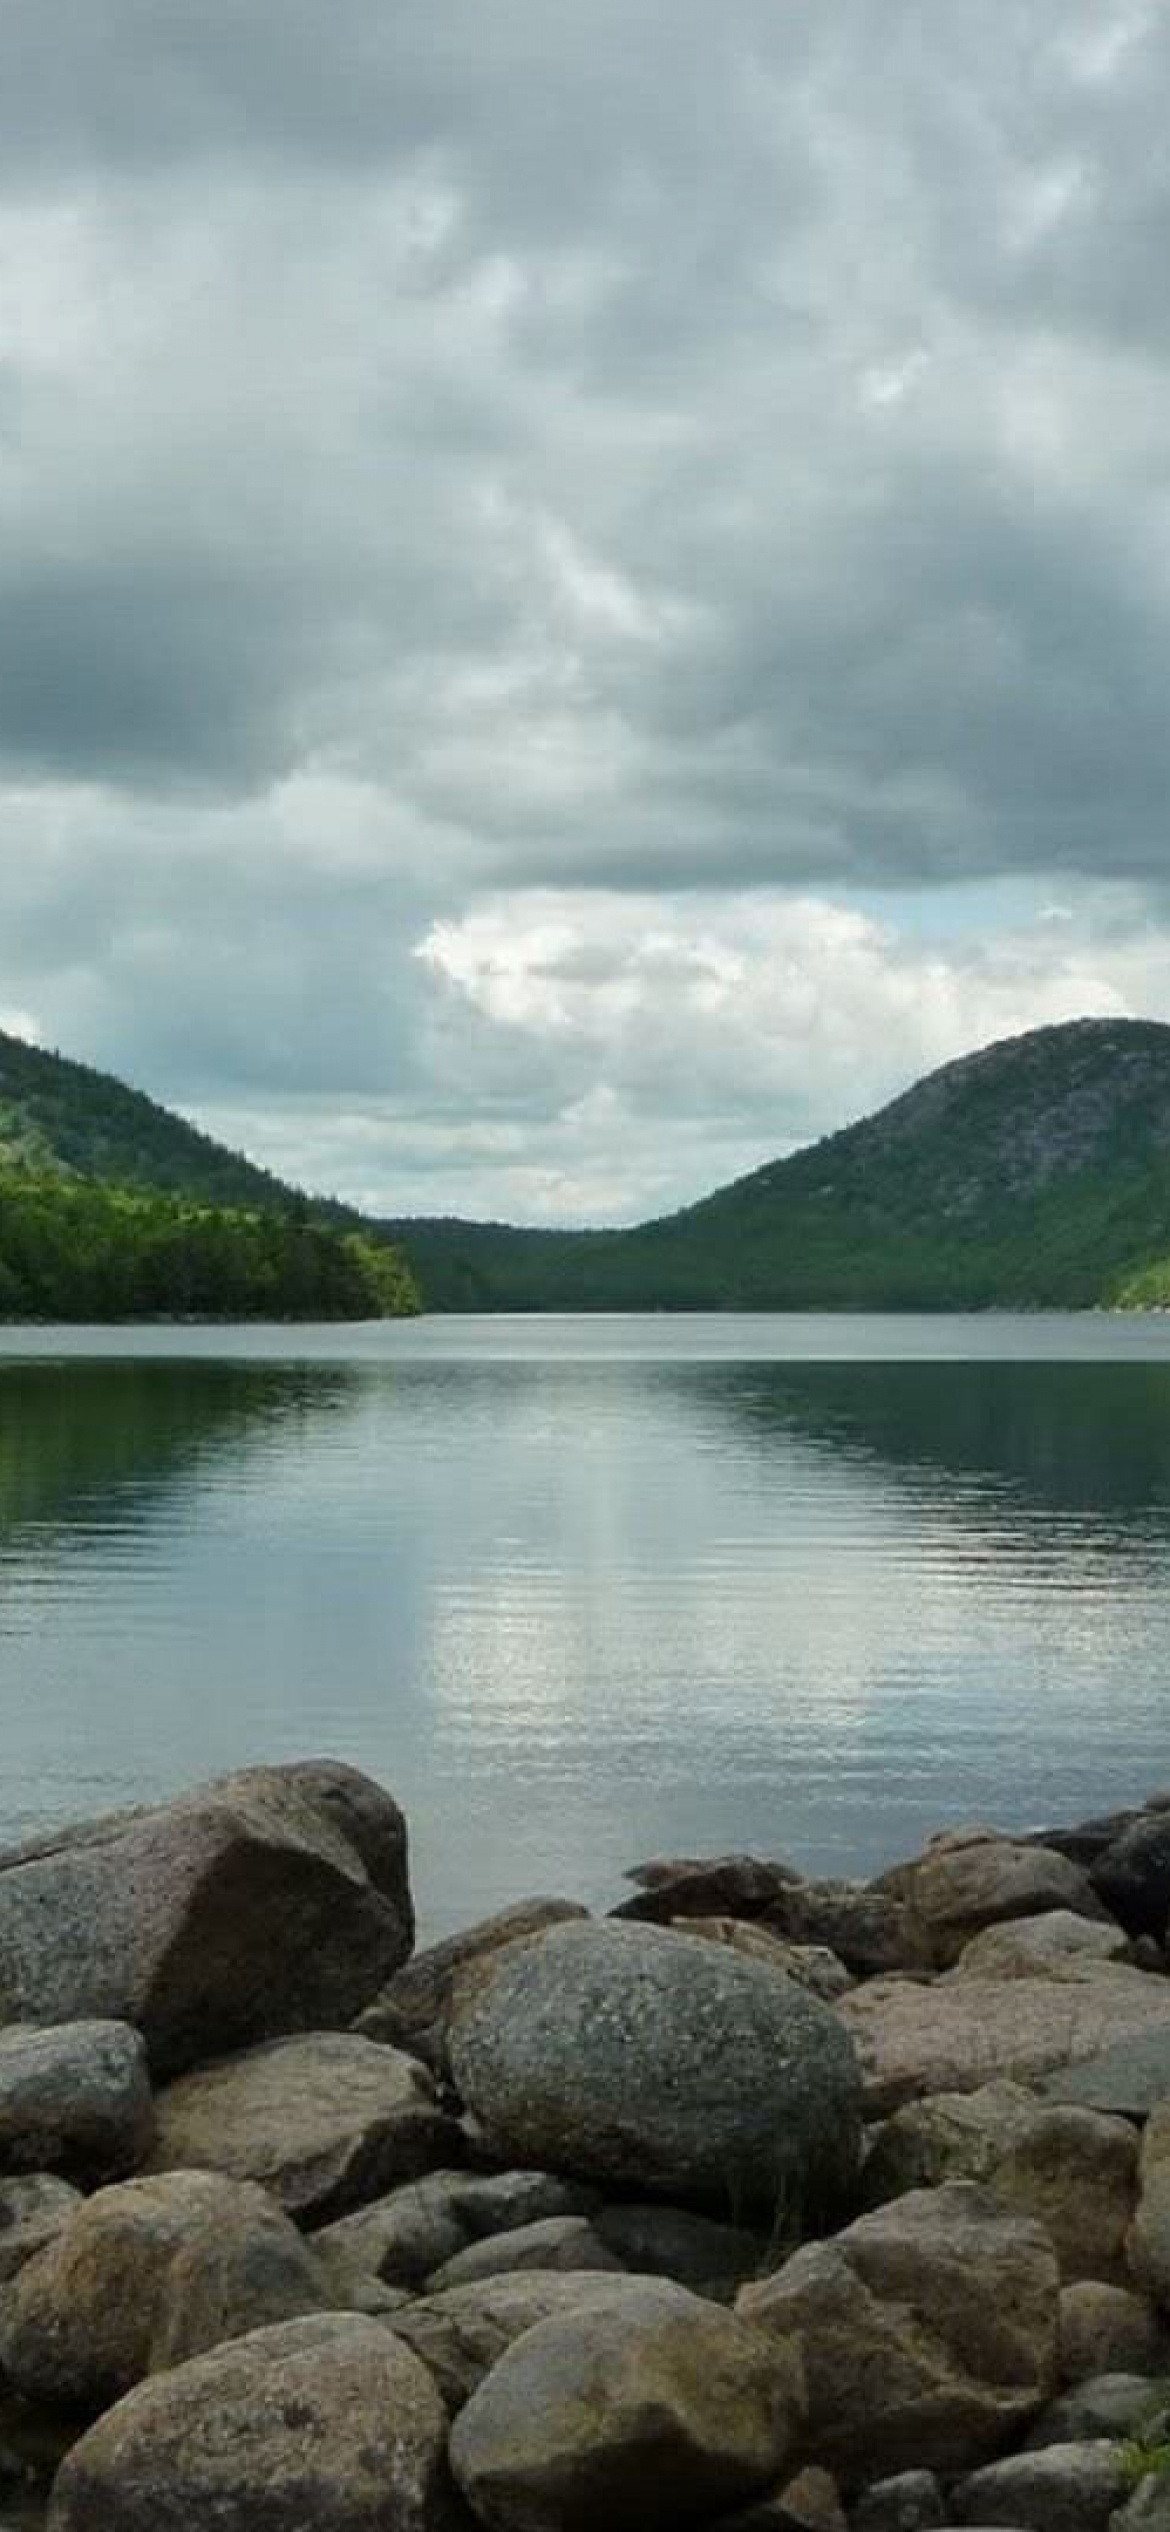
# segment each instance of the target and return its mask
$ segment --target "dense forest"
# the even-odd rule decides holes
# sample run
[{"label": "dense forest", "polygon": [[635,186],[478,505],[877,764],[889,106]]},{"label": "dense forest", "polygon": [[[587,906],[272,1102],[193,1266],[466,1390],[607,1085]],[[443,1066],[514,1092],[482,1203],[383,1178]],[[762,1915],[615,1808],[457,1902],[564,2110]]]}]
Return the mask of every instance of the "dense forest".
[{"label": "dense forest", "polygon": [[418,1308],[417,1293],[399,1252],[358,1233],[336,1230],[312,1219],[309,1211],[259,1212],[10,1168],[0,1178],[0,1318],[96,1322],[158,1318],[361,1319],[405,1314]]}]

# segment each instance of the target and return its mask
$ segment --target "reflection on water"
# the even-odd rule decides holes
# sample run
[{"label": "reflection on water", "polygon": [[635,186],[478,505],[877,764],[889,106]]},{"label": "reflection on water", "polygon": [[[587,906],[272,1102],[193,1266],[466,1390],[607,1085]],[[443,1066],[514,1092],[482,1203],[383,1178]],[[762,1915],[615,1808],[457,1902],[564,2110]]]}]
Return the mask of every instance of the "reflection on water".
[{"label": "reflection on water", "polygon": [[605,1352],[564,1321],[515,1346],[499,1325],[463,1323],[449,1341],[391,1330],[292,1360],[235,1333],[219,1358],[201,1331],[197,1359],[59,1357],[0,1361],[0,1833],[155,1792],[243,1760],[332,1751],[383,1776],[409,1809],[423,1911],[433,1931],[538,1886],[612,1899],[622,1865],[651,1850],[756,1846],[826,1870],[872,1869],[945,1820],[1071,1813],[1129,1797],[1163,1779],[1170,1640],[1170,1332],[1110,1359],[1091,1325],[1092,1361],[1042,1359],[1046,1322],[1000,1323],[998,1360],[797,1360],[757,1359],[722,1321],[716,1348],[699,1322]]}]

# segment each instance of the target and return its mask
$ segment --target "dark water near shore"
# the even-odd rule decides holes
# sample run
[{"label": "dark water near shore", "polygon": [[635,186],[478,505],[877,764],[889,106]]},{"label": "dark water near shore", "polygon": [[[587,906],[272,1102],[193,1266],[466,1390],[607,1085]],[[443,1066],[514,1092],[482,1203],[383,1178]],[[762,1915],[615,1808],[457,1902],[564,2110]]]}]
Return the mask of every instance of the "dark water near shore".
[{"label": "dark water near shore", "polygon": [[0,1332],[0,1834],[148,1795],[247,1760],[330,1751],[394,1786],[410,1814],[422,1915],[431,1933],[537,1887],[612,1901],[622,1866],[648,1853],[745,1846],[836,1872],[872,1869],[946,1821],[1074,1816],[1170,1781],[1170,1321],[1159,1319],[722,1319],[447,1321],[354,1331]]}]

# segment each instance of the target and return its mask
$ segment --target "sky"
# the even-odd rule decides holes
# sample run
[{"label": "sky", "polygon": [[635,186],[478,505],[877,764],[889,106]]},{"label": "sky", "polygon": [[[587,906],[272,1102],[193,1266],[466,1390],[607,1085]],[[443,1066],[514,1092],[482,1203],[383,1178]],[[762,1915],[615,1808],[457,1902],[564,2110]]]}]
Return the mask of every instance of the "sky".
[{"label": "sky", "polygon": [[866,1112],[935,1064],[1017,1030],[1094,1011],[1170,1019],[1170,8],[1139,0],[555,0],[7,0],[0,22],[0,1024],[118,1073],[292,1179],[390,1214],[459,1213],[524,1222],[626,1221],[661,1212]]}]

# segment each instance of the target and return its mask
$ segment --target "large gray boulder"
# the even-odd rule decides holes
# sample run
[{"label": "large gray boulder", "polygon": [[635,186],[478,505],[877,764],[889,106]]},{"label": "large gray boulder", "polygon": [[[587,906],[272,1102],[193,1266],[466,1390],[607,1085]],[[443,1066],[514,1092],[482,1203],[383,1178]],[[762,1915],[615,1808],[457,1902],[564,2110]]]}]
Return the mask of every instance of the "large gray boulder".
[{"label": "large gray boulder", "polygon": [[0,2031],[0,2173],[52,2172],[93,2185],[132,2172],[150,2146],[154,2131],[153,2102],[142,2037],[122,2021],[88,2021],[47,2028],[19,2025]]},{"label": "large gray boulder", "polygon": [[751,2323],[801,2347],[809,2389],[808,2454],[854,2484],[917,2466],[951,2472],[976,2467],[1029,2425],[1056,2388],[1058,2274],[1053,2246],[1039,2224],[1004,2210],[990,2194],[972,2183],[952,2182],[897,2199],[828,2240],[799,2249],[778,2273],[742,2290],[736,2307]]},{"label": "large gray boulder", "polygon": [[331,2307],[341,2300],[294,2226],[258,2187],[194,2171],[120,2183],[85,2200],[46,2248],[25,2264],[7,2289],[0,2310],[0,2364],[12,2388],[31,2400],[91,2413],[118,2399],[154,2367],[269,2322]]},{"label": "large gray boulder", "polygon": [[117,2019],[142,2031],[155,2071],[169,2072],[278,2033],[347,2024],[409,1954],[413,1933],[404,1818],[389,1795],[357,1771],[330,1761],[243,1770],[154,1809],[112,1815],[0,1855],[0,2023]]},{"label": "large gray boulder", "polygon": [[723,1947],[672,1930],[612,1923],[560,1926],[533,1942],[504,1952],[478,1978],[469,1999],[456,1994],[449,2037],[451,2067],[458,2087],[491,2139],[508,2157],[681,2196],[703,2193],[741,2210],[758,2209],[795,2236],[851,2185],[860,2148],[860,2087],[852,2047],[834,2011],[784,1977]]},{"label": "large gray boulder", "polygon": [[358,2316],[326,2316],[266,2328],[152,2379],[116,2405],[73,2448],[54,2482],[48,2532],[189,2532],[214,2525],[216,2532],[323,2532],[438,2532],[446,2417],[430,2378],[408,2349],[376,2321]]},{"label": "large gray boulder", "polygon": [[327,2032],[271,2041],[178,2077],[157,2096],[157,2138],[147,2167],[153,2171],[203,2169],[258,2182],[299,2222],[325,2223],[450,2159],[460,2140],[456,2125],[438,2109],[431,2077],[417,2059],[350,2033]]},{"label": "large gray boulder", "polygon": [[664,2532],[709,2519],[774,2482],[796,2447],[804,2399],[799,2363],[729,2314],[664,2281],[642,2281],[611,2307],[584,2309],[542,2322],[520,2338],[492,2370],[456,2420],[450,2447],[452,2470],[478,2517],[497,2532],[642,2532]]}]

